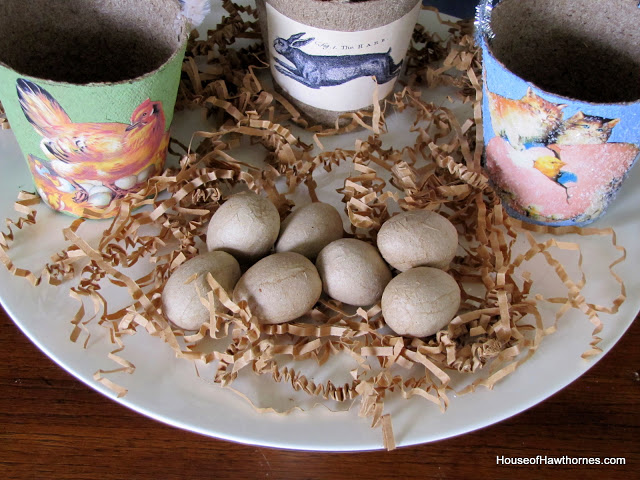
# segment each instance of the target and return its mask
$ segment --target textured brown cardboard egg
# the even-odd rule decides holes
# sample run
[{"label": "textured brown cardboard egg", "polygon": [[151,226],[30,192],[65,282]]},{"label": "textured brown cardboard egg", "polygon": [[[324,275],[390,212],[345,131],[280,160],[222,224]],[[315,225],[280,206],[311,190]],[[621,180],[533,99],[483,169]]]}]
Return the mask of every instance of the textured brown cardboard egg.
[{"label": "textured brown cardboard egg", "polygon": [[[214,278],[228,293],[232,291],[241,274],[240,266],[233,256],[219,250],[198,255],[179,266],[172,274],[165,285],[162,295],[163,312],[168,319],[177,326],[186,330],[198,330],[203,323],[209,320],[209,311],[200,300],[201,296],[206,298],[206,294],[211,289],[206,279],[207,273],[211,273]],[[217,309],[217,300],[214,299],[214,303]]]},{"label": "textured brown cardboard egg", "polygon": [[456,281],[447,273],[439,269],[428,267],[417,267],[402,273],[389,282],[382,296],[382,313],[386,323],[391,329],[400,335],[416,337],[424,337],[434,334],[446,326],[455,316],[460,305],[461,297],[461,291]]},{"label": "textured brown cardboard egg", "polygon": [[446,268],[454,257],[458,246],[458,234],[456,229],[450,221],[437,213],[425,210],[417,210],[401,213],[394,216],[383,224],[378,234],[377,245],[384,259],[392,266],[401,272],[417,266],[429,266],[439,268]]},{"label": "textured brown cardboard egg", "polygon": [[279,238],[275,246],[276,252],[292,251],[299,253],[312,260],[316,258],[319,252],[327,245],[333,241],[343,237],[343,226],[340,214],[333,206],[325,203],[315,202],[295,210],[282,222]]},{"label": "textured brown cardboard egg", "polygon": [[231,254],[241,262],[255,261],[270,252],[278,236],[280,228],[280,218],[276,207],[266,198],[251,192],[244,192],[232,196],[220,206],[211,219],[207,231],[207,246],[210,251],[217,250],[222,250]]},{"label": "textured brown cardboard egg", "polygon": [[392,275],[390,270],[375,247],[361,240],[347,238],[334,241],[325,247],[318,256],[316,265],[323,282],[323,289],[331,297],[346,304],[358,306],[366,306],[374,304],[380,300],[384,288],[391,279]]},{"label": "textured brown cardboard egg", "polygon": [[247,301],[252,313],[256,315],[262,323],[271,324],[277,324],[287,322],[298,318],[311,310],[320,297],[322,290],[321,280],[313,263],[305,257],[295,252],[285,252],[271,255],[262,259],[247,270],[237,283],[233,293],[233,300],[238,303],[243,300]]}]

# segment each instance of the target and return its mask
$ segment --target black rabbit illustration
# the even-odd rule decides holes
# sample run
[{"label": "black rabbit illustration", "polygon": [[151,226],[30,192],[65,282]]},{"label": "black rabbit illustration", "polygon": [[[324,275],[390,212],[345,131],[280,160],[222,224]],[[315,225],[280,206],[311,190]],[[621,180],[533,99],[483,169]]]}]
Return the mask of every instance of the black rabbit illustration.
[{"label": "black rabbit illustration", "polygon": [[377,84],[384,84],[399,75],[403,61],[396,64],[390,55],[391,49],[383,53],[374,53],[355,55],[331,56],[311,55],[303,52],[299,49],[316,39],[314,37],[300,40],[307,32],[293,34],[287,39],[277,37],[273,45],[276,52],[293,64],[293,68],[278,58],[274,57],[277,64],[274,68],[284,75],[297,81],[302,84],[315,89],[322,87],[339,85],[360,77],[375,77]]}]

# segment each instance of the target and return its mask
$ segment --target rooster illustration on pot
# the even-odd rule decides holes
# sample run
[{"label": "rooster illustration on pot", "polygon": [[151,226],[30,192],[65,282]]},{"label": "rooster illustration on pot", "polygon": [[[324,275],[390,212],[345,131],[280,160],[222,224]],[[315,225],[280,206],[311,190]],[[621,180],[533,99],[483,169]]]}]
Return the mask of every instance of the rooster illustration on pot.
[{"label": "rooster illustration on pot", "polygon": [[[34,177],[45,174],[49,181],[43,184],[56,186],[59,194],[73,194],[72,201],[77,204],[86,202],[94,206],[106,206],[111,199],[122,197],[147,178],[158,173],[164,160],[162,149],[166,149],[168,136],[165,132],[165,118],[161,102],[153,102],[148,98],[134,109],[129,124],[112,122],[104,123],[74,123],[59,103],[44,88],[21,77],[16,85],[19,102],[27,120],[42,138],[40,145],[47,160],[42,160],[30,154],[30,158],[38,168],[32,169]],[[98,203],[91,198],[99,189],[100,193]]]},{"label": "rooster illustration on pot", "polygon": [[387,52],[353,55],[331,56],[313,55],[303,52],[300,48],[312,42],[316,38],[301,39],[307,32],[299,32],[286,39],[280,37],[276,38],[273,44],[275,51],[289,61],[291,65],[286,63],[278,57],[274,57],[276,70],[288,77],[310,88],[317,89],[321,87],[334,86],[342,84],[360,77],[374,77],[378,84],[387,83],[399,75],[403,62],[395,63],[391,55],[391,48]]}]

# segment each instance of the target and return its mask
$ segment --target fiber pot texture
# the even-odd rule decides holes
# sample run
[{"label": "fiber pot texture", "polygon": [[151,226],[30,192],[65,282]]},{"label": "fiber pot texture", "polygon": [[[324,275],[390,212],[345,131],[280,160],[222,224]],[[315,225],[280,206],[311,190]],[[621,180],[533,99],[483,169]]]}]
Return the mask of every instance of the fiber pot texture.
[{"label": "fiber pot texture", "polygon": [[300,0],[295,2],[283,0],[257,0],[259,19],[275,85],[300,111],[312,120],[332,127],[341,113],[371,108],[376,89],[380,101],[390,93],[404,66],[404,59],[421,6],[421,0],[372,0],[355,2],[343,1]]},{"label": "fiber pot texture", "polygon": [[637,28],[640,18],[637,0],[609,0],[605,3],[586,0],[484,0],[479,6],[476,24],[479,41],[483,47],[485,167],[505,206],[512,216],[534,223],[553,226],[589,224],[601,216],[610,204],[640,153],[640,32]]},{"label": "fiber pot texture", "polygon": [[0,98],[32,174],[37,191],[46,203],[54,209],[75,216],[83,216],[86,208],[96,211],[104,210],[114,199],[139,190],[149,177],[161,172],[165,161],[171,124],[189,28],[176,0],[70,0],[63,2],[32,0],[28,2],[1,2],[0,8]]}]

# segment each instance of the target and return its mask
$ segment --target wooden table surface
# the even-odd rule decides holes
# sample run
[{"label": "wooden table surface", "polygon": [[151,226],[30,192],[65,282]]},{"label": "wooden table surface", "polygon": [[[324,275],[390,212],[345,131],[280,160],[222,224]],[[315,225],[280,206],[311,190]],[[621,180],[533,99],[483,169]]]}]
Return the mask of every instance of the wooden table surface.
[{"label": "wooden table surface", "polygon": [[[277,450],[231,443],[176,429],[147,418],[112,401],[76,380],[41,353],[18,329],[4,311],[0,311],[0,479],[189,479],[193,478],[240,479],[389,479],[536,478],[556,477],[589,479],[630,478],[637,474],[640,461],[640,409],[639,405],[640,379],[640,316],[614,348],[585,375],[546,401],[508,420],[466,435],[434,443],[385,451],[358,453],[314,453]],[[625,457],[625,466],[561,466],[496,465],[496,457],[533,457],[537,455],[559,457]]]}]

